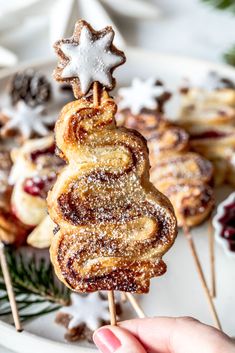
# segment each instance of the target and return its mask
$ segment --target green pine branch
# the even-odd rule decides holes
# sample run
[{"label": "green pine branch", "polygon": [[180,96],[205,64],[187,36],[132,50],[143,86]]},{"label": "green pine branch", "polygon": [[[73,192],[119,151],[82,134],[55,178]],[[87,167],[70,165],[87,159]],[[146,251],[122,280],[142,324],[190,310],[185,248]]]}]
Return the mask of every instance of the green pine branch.
[{"label": "green pine branch", "polygon": [[[21,252],[14,252],[9,250],[5,250],[9,269],[15,294],[21,320],[23,321],[29,319],[42,315],[44,315],[56,310],[60,307],[69,303],[70,299],[70,291],[56,279],[52,266],[52,265],[43,258],[38,259],[34,256],[28,257],[23,256]],[[3,316],[11,314],[11,310],[3,276],[0,269],[0,316]]]},{"label": "green pine branch", "polygon": [[207,3],[207,4],[212,6],[220,10],[228,10],[234,12],[235,12],[235,1],[233,0],[201,0],[202,2]]},{"label": "green pine branch", "polygon": [[[220,10],[228,10],[233,12],[234,14],[235,12],[235,0],[200,0],[203,2],[216,8]],[[232,46],[227,52],[223,54],[223,58],[225,62],[233,66],[235,66],[235,45]]]},{"label": "green pine branch", "polygon": [[235,66],[235,45],[233,45],[223,56],[224,59],[226,63],[231,64],[229,65]]}]

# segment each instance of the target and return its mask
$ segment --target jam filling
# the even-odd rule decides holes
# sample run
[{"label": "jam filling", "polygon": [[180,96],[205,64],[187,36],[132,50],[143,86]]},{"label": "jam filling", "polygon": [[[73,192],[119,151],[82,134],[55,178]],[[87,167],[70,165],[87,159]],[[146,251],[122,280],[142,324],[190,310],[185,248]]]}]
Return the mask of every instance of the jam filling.
[{"label": "jam filling", "polygon": [[230,205],[226,205],[224,208],[224,214],[219,220],[222,226],[221,234],[220,234],[222,238],[223,238],[228,241],[229,249],[234,252],[235,252],[235,203],[231,203]]},{"label": "jam filling", "polygon": [[54,184],[56,179],[56,175],[55,173],[51,173],[51,174],[43,176],[35,176],[28,178],[25,179],[23,186],[23,190],[31,196],[40,197],[43,199],[46,199],[48,192]]},{"label": "jam filling", "polygon": [[56,148],[55,144],[52,144],[52,145],[48,147],[41,150],[36,150],[31,153],[31,159],[33,162],[37,162],[35,161],[41,156],[46,154],[53,155],[55,154],[55,150]]},{"label": "jam filling", "polygon": [[191,136],[191,140],[198,139],[204,139],[217,138],[221,138],[226,137],[230,135],[229,133],[222,132],[211,130],[209,131],[203,132],[203,133]]}]

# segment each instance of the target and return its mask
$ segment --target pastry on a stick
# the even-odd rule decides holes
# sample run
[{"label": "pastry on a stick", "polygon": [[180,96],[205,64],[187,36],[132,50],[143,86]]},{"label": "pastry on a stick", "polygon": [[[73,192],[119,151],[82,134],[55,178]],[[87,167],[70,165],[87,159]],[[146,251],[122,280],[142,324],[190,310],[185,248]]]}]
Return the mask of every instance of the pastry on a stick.
[{"label": "pastry on a stick", "polygon": [[18,219],[26,225],[34,227],[40,223],[47,215],[46,206],[46,199],[48,190],[51,188],[55,181],[57,173],[65,162],[55,155],[55,150],[54,137],[51,135],[45,138],[29,140],[24,143],[22,147],[13,149],[12,154],[12,158],[14,163],[10,174],[9,181],[13,186],[13,190],[11,198],[12,207]]},{"label": "pastry on a stick", "polygon": [[[173,245],[177,231],[176,219],[170,201],[157,190],[149,181],[149,167],[148,152],[145,139],[137,132],[117,127],[115,122],[116,104],[103,88],[97,88],[96,80],[110,89],[115,85],[111,73],[115,67],[124,61],[124,54],[116,49],[112,44],[114,32],[109,26],[102,31],[96,32],[85,21],[79,21],[75,27],[75,32],[72,38],[57,42],[56,47],[61,59],[59,75],[71,81],[76,95],[85,94],[93,87],[93,97],[84,97],[68,104],[63,108],[55,127],[56,143],[61,156],[68,163],[59,175],[53,188],[48,195],[48,211],[53,221],[57,224],[56,233],[52,240],[51,251],[51,259],[58,277],[71,289],[81,292],[90,292],[98,290],[119,290],[129,292],[145,293],[149,291],[150,278],[163,274],[167,269],[161,257]],[[85,41],[86,51],[82,50]],[[58,69],[55,76],[58,80]],[[100,65],[97,71],[97,61]],[[77,66],[71,64],[75,61]],[[67,60],[63,61],[66,54]]]},{"label": "pastry on a stick", "polygon": [[228,79],[220,77],[214,73],[209,76],[206,84],[200,86],[202,87],[189,85],[181,90],[181,107],[177,123],[189,132],[190,136],[190,145],[193,150],[201,154],[211,161],[215,168],[215,183],[218,185],[226,182],[235,185],[235,95],[235,84]]},{"label": "pastry on a stick", "polygon": [[[142,108],[136,110],[134,97],[131,105],[130,99],[126,102],[130,104],[129,110],[125,104],[125,109],[119,111],[119,118],[126,127],[130,127],[142,133],[147,140],[149,149],[151,169],[150,173],[152,181],[157,188],[170,199],[173,204],[179,226],[187,226],[191,227],[199,224],[206,219],[213,209],[214,203],[213,191],[210,185],[212,178],[213,169],[211,163],[196,153],[189,152],[189,136],[187,132],[166,120],[163,114],[164,106],[161,104],[161,112],[158,108],[158,97],[156,97],[156,104],[153,109],[146,112],[145,108],[140,104],[141,96],[141,90],[139,87],[139,102],[135,103]],[[126,92],[130,93],[133,89],[133,85],[127,88],[123,88],[119,90],[119,102],[126,101]],[[147,101],[146,92],[143,84],[142,93]]]},{"label": "pastry on a stick", "polygon": [[6,244],[10,244],[14,243],[14,244],[18,245],[24,241],[28,230],[29,229],[17,219],[14,214],[11,207],[11,203],[12,187],[9,183],[9,174],[12,166],[12,162],[10,156],[10,152],[6,149],[2,149],[0,152],[0,167],[1,171],[0,176],[0,240]]}]

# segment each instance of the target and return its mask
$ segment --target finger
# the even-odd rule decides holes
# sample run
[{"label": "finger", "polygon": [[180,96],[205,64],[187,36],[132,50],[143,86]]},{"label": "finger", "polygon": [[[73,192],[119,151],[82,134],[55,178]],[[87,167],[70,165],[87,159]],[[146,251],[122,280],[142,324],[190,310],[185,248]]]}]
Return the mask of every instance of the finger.
[{"label": "finger", "polygon": [[118,325],[131,333],[140,341],[147,351],[154,353],[168,353],[172,352],[177,353],[199,353],[218,351],[218,346],[221,350],[222,353],[224,348],[228,349],[231,348],[231,341],[229,337],[220,331],[210,326],[205,325],[194,319],[190,318],[162,318],[139,319],[130,320],[122,322]]},{"label": "finger", "polygon": [[134,353],[132,352],[139,353],[147,353],[139,341],[131,334],[126,330],[117,326],[105,326],[96,331],[93,336],[93,340],[100,352],[105,353]]}]

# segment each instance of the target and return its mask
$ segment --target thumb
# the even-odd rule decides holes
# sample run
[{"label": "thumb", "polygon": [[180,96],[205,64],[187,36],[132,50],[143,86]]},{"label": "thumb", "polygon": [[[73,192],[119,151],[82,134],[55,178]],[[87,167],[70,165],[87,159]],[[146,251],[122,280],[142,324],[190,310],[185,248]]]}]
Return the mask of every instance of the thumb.
[{"label": "thumb", "polygon": [[147,353],[146,351],[139,341],[131,334],[126,330],[117,326],[106,326],[99,329],[95,332],[93,336],[93,340],[100,352],[105,353],[134,353],[132,352],[139,353]]}]

